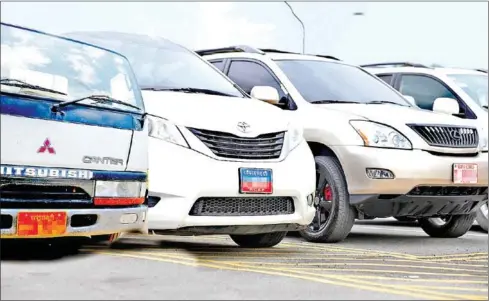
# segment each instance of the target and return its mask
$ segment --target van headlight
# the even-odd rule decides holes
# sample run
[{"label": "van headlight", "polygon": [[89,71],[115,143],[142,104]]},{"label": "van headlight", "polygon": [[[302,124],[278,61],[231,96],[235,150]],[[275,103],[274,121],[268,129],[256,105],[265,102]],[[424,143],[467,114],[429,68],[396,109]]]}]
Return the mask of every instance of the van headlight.
[{"label": "van headlight", "polygon": [[380,124],[375,122],[359,120],[351,120],[350,123],[360,136],[364,142],[364,145],[368,147],[393,148],[402,149],[412,149],[412,145],[410,141],[402,134],[393,128],[386,125]]},{"label": "van headlight", "polygon": [[304,139],[303,136],[303,129],[297,125],[289,125],[287,132],[288,138],[288,146],[289,152],[291,151],[298,146],[299,146]]},{"label": "van headlight", "polygon": [[171,122],[163,118],[148,115],[147,118],[148,122],[148,126],[149,136],[155,138],[171,143],[179,145],[188,148],[189,146],[186,141],[179,129]]}]

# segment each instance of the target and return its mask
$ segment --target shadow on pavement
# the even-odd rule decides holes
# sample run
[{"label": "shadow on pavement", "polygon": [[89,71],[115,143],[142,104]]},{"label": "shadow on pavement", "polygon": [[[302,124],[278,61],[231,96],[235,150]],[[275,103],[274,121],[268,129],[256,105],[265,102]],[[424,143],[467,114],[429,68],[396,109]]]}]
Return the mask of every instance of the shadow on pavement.
[{"label": "shadow on pavement", "polygon": [[84,241],[79,239],[74,240],[72,239],[53,239],[49,240],[43,239],[27,239],[17,240],[5,239],[0,242],[0,261],[48,261],[64,259],[75,256],[85,256],[89,254],[84,253],[79,250]]}]

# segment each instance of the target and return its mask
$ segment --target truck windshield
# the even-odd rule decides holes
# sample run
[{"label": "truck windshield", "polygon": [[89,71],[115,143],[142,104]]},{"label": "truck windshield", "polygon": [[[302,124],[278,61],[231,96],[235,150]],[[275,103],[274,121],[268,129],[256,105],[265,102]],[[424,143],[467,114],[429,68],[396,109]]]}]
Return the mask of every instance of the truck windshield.
[{"label": "truck windshield", "polygon": [[[141,93],[133,72],[127,59],[119,54],[114,52],[87,44],[8,24],[1,23],[1,92],[5,93],[47,98],[60,101],[67,101],[94,95],[103,95],[124,103],[94,101],[89,99],[79,102],[92,105],[121,110],[139,111],[143,110]],[[123,105],[127,103],[133,107]]]},{"label": "truck windshield", "polygon": [[115,32],[73,32],[66,35],[87,41],[119,52],[128,58],[135,73],[139,84],[142,90],[149,89],[184,91],[211,91],[218,95],[225,95],[237,97],[245,97],[235,86],[231,81],[200,57],[191,51],[181,46],[163,38],[155,38],[143,35]]},{"label": "truck windshield", "polygon": [[344,103],[392,103],[407,106],[411,106],[404,98],[396,93],[382,81],[359,68],[343,64],[333,62],[314,60],[276,60],[277,64],[286,75],[305,100],[312,103],[325,103],[329,102]]},{"label": "truck windshield", "polygon": [[477,104],[486,109],[487,109],[488,105],[488,76],[485,74],[449,74],[448,77],[450,78],[472,98]]}]

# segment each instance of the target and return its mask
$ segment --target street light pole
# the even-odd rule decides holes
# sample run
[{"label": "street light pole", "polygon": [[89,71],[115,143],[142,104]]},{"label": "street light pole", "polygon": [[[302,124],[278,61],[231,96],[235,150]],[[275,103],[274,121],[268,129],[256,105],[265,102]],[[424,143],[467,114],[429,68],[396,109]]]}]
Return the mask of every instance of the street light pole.
[{"label": "street light pole", "polygon": [[294,16],[300,23],[302,27],[303,38],[302,41],[302,53],[305,54],[305,27],[303,23],[300,19],[295,13],[293,9],[287,1],[284,1],[284,2],[289,8]]}]

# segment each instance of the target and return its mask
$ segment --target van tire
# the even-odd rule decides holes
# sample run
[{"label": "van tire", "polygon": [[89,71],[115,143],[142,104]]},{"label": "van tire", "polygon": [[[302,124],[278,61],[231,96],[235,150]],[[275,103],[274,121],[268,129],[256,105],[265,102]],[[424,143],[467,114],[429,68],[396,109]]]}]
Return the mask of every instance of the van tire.
[{"label": "van tire", "polygon": [[475,220],[476,213],[470,213],[472,214],[461,215],[457,215],[449,216],[447,221],[443,223],[437,223],[435,219],[431,218],[422,218],[418,219],[418,222],[425,233],[432,237],[439,238],[457,238],[462,236],[466,234],[471,228]]},{"label": "van tire", "polygon": [[316,168],[319,172],[323,172],[327,182],[331,187],[333,195],[332,216],[329,216],[325,227],[315,232],[309,226],[299,232],[302,237],[308,241],[313,242],[317,242],[334,243],[343,241],[349,234],[354,224],[356,216],[356,211],[350,204],[346,180],[342,169],[339,160],[332,156],[315,156]]},{"label": "van tire", "polygon": [[230,235],[230,238],[237,244],[241,247],[246,248],[269,248],[277,245],[286,237],[287,233],[286,231],[284,232],[280,232],[266,233],[250,235]]}]

